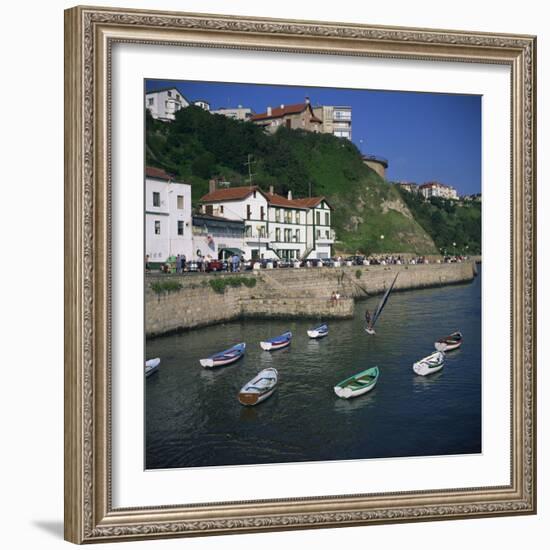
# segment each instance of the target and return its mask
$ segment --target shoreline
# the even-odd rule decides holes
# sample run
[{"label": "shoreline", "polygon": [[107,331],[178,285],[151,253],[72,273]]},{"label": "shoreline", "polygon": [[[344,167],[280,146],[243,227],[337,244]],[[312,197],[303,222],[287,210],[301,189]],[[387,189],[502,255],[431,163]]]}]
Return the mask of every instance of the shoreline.
[{"label": "shoreline", "polygon": [[[398,270],[400,274],[395,286],[395,291],[402,291],[462,284],[473,280],[477,273],[476,263],[481,260],[476,258],[462,263],[438,264],[358,266],[263,270],[257,272],[165,275],[147,274],[145,278],[145,334],[148,339],[228,322],[249,319],[344,319],[353,317],[356,301],[372,297],[385,291]],[[213,290],[211,281],[231,278],[246,279],[255,279],[254,285],[227,286],[222,292]],[[177,290],[156,293],[151,287],[151,283],[171,280],[182,286]],[[342,297],[335,306],[330,299],[332,292],[338,292]]]}]

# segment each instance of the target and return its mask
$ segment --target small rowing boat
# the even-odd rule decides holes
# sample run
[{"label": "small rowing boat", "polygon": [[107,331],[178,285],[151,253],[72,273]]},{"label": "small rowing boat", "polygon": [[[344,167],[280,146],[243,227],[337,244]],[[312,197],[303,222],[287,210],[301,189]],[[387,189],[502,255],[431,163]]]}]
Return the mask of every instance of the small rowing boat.
[{"label": "small rowing boat", "polygon": [[156,358],[148,360],[145,363],[145,376],[148,377],[150,376],[159,369],[161,360],[159,359],[161,358]]},{"label": "small rowing boat", "polygon": [[313,329],[307,330],[307,333],[310,338],[312,338],[316,339],[326,337],[328,334],[328,326],[327,324],[323,324]]},{"label": "small rowing boat", "polygon": [[269,340],[263,341],[260,342],[260,345],[263,350],[270,351],[281,349],[290,345],[292,337],[292,332],[288,331],[276,337]]},{"label": "small rowing boat", "polygon": [[274,392],[278,379],[278,371],[274,368],[266,368],[260,372],[251,380],[241,388],[238,397],[240,403],[244,405],[253,406],[267,399]]},{"label": "small rowing boat", "polygon": [[352,376],[338,383],[334,388],[335,394],[341,398],[347,399],[364,394],[372,390],[375,386],[379,377],[379,371],[378,367],[373,367]]},{"label": "small rowing boat", "polygon": [[442,338],[441,338],[434,343],[434,346],[436,350],[444,352],[449,351],[456,349],[460,347],[463,341],[463,335],[458,331],[457,331],[447,336]]},{"label": "small rowing boat", "polygon": [[210,368],[229,365],[241,359],[244,355],[246,347],[246,343],[240,343],[224,351],[215,354],[205,359],[200,359],[200,363],[203,367]]},{"label": "small rowing boat", "polygon": [[416,374],[423,376],[429,375],[438,371],[442,369],[444,365],[445,355],[442,351],[437,351],[432,354],[420,360],[413,364],[413,369]]}]

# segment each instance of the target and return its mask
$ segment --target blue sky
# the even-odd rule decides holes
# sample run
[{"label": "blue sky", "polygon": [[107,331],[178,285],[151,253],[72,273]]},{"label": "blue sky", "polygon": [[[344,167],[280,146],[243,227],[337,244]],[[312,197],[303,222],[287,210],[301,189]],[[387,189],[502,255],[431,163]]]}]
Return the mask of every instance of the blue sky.
[{"label": "blue sky", "polygon": [[175,86],[189,101],[204,99],[210,102],[213,108],[242,106],[251,107],[256,113],[265,112],[268,105],[274,107],[283,104],[301,103],[307,95],[313,105],[347,105],[352,107],[352,140],[363,153],[379,155],[389,160],[388,179],[412,181],[418,183],[435,180],[454,186],[461,195],[481,192],[481,96],[408,92],[395,92],[347,89],[181,81],[147,80],[146,90]]}]

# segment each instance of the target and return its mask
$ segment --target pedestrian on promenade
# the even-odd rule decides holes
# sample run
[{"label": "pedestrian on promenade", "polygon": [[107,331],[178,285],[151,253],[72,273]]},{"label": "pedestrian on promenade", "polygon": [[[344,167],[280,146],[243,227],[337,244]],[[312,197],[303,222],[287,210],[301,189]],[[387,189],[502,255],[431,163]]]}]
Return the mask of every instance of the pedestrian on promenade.
[{"label": "pedestrian on promenade", "polygon": [[181,257],[181,268],[182,274],[185,270],[186,266],[186,258],[185,254],[182,254]]},{"label": "pedestrian on promenade", "polygon": [[180,254],[177,254],[176,259],[176,273],[181,273],[181,258]]},{"label": "pedestrian on promenade", "polygon": [[331,300],[331,305],[334,306],[336,302],[336,294],[334,290],[331,295],[330,302]]},{"label": "pedestrian on promenade", "polygon": [[146,255],[145,258],[145,269],[146,273],[150,272],[149,255]]}]

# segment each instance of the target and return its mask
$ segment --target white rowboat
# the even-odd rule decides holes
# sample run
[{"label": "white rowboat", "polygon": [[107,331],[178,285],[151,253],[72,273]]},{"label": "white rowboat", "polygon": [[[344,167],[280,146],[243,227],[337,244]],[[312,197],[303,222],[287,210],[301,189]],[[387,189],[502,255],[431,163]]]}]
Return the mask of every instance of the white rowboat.
[{"label": "white rowboat", "polygon": [[292,332],[288,331],[277,337],[265,341],[261,341],[260,344],[261,348],[266,351],[272,351],[286,347],[291,344],[292,336]]},{"label": "white rowboat", "polygon": [[413,369],[416,374],[423,376],[429,375],[437,372],[442,369],[444,365],[445,355],[442,351],[437,351],[413,364]]},{"label": "white rowboat", "polygon": [[328,334],[328,326],[327,324],[323,324],[313,329],[307,330],[307,333],[310,338],[316,339],[326,337]]},{"label": "white rowboat", "polygon": [[260,372],[251,380],[242,387],[238,396],[239,402],[244,405],[251,406],[255,405],[263,401],[272,395],[278,380],[278,371],[274,368],[266,368]]},{"label": "white rowboat", "polygon": [[161,360],[159,359],[161,358],[156,358],[148,360],[145,363],[145,376],[148,377],[150,376],[159,369]]}]

